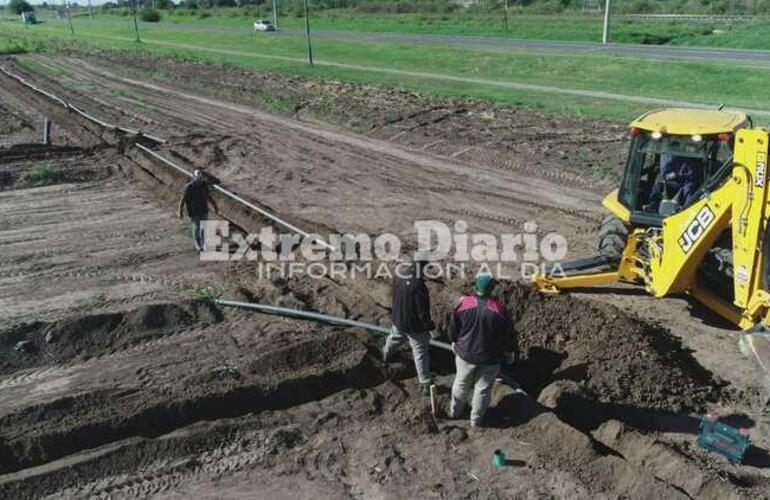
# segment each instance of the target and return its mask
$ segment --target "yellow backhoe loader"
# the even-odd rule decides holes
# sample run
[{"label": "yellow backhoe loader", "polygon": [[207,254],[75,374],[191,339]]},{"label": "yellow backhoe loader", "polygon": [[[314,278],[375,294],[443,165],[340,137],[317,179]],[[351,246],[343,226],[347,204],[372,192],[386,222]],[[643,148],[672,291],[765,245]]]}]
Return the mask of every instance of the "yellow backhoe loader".
[{"label": "yellow backhoe loader", "polygon": [[741,349],[755,356],[766,373],[770,373],[770,202],[766,171],[770,134],[767,129],[754,127],[750,118],[742,112],[722,110],[664,109],[647,113],[630,124],[631,144],[620,187],[605,197],[603,204],[610,212],[598,231],[598,256],[566,263],[562,267],[565,272],[560,277],[541,273],[533,277],[533,285],[542,292],[557,293],[563,290],[622,282],[641,285],[656,298],[684,292],[742,329]]}]

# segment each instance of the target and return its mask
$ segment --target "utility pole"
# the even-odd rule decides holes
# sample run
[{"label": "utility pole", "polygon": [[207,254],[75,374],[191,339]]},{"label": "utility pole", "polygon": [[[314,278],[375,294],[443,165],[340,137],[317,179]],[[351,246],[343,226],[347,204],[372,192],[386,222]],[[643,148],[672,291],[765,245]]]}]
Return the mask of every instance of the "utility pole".
[{"label": "utility pole", "polygon": [[504,0],[504,11],[505,31],[507,32],[509,31],[508,16],[508,0]]},{"label": "utility pole", "polygon": [[137,18],[137,15],[136,0],[132,0],[132,9],[134,26],[135,34],[135,40],[138,44],[141,42],[139,34]]},{"label": "utility pole", "polygon": [[64,8],[68,21],[71,32],[72,35],[75,36],[75,33],[70,14],[67,2],[67,0],[63,0],[63,4]]},{"label": "utility pole", "polygon": [[276,29],[278,29],[277,5],[277,0],[272,0],[273,19],[273,23]]},{"label": "utility pole", "polygon": [[92,13],[92,7],[91,0],[88,0],[88,9],[89,19],[91,19],[93,18]]},{"label": "utility pole", "polygon": [[610,12],[610,8],[611,0],[605,0],[605,8],[603,29],[603,33],[602,44],[609,44]]},{"label": "utility pole", "polygon": [[312,66],[314,65],[310,32],[310,30],[308,0],[304,0],[305,15],[306,27],[306,34],[308,53],[308,60],[310,65]]}]

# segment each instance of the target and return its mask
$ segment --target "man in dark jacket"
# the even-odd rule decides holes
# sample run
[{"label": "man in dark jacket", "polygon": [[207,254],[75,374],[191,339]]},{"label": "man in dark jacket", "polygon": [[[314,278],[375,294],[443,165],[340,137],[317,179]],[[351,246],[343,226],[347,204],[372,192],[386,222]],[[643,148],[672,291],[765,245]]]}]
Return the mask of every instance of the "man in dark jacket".
[{"label": "man in dark jacket", "polygon": [[470,421],[472,426],[479,426],[490,403],[492,388],[500,369],[501,362],[512,363],[515,358],[516,342],[514,324],[507,316],[500,302],[489,296],[495,284],[492,274],[482,273],[475,278],[475,293],[462,297],[455,308],[450,322],[449,337],[456,356],[456,375],[452,389],[450,412],[451,418],[458,418],[466,407],[469,397],[473,392]]},{"label": "man in dark jacket", "polygon": [[192,225],[192,229],[196,250],[200,252],[204,250],[204,243],[205,239],[201,222],[207,220],[208,216],[208,203],[211,203],[214,209],[218,211],[218,207],[213,199],[210,195],[209,189],[202,172],[199,170],[194,170],[192,181],[186,185],[179,203],[179,217],[183,219],[183,210],[186,206],[188,216],[190,217]]},{"label": "man in dark jacket", "polygon": [[436,328],[431,316],[429,291],[423,279],[423,271],[428,262],[418,253],[409,269],[400,276],[396,276],[393,287],[392,308],[392,319],[393,325],[385,343],[383,354],[384,361],[387,362],[394,351],[401,347],[408,338],[411,347],[418,377],[423,394],[428,394],[431,381],[429,358],[429,345],[432,331]]}]

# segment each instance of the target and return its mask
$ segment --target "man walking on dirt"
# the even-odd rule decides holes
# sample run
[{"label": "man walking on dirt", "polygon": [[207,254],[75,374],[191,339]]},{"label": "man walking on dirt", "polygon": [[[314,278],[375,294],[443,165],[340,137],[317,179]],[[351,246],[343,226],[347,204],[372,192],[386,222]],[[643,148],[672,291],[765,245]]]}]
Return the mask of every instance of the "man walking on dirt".
[{"label": "man walking on dirt", "polygon": [[185,187],[179,203],[179,217],[183,219],[183,210],[186,206],[188,216],[190,217],[192,225],[192,229],[196,250],[200,252],[204,250],[205,237],[201,222],[208,218],[208,203],[210,202],[216,212],[218,209],[216,203],[210,196],[208,185],[201,170],[196,169],[193,173],[193,179]]},{"label": "man walking on dirt", "polygon": [[422,394],[429,395],[431,380],[429,357],[429,348],[431,337],[431,332],[436,328],[431,316],[429,291],[423,279],[424,268],[428,265],[428,260],[418,253],[415,257],[413,262],[406,271],[396,275],[392,293],[392,324],[391,332],[387,337],[383,351],[383,360],[387,363],[395,350],[402,346],[407,339],[410,344]]},{"label": "man walking on dirt", "polygon": [[513,321],[508,318],[501,303],[490,296],[495,284],[493,276],[488,273],[481,273],[476,276],[474,286],[475,292],[461,298],[454,310],[450,321],[449,336],[455,356],[456,366],[456,374],[452,389],[450,411],[450,418],[459,418],[464,410],[472,392],[470,422],[472,427],[480,426],[490,402],[494,382],[500,371],[500,363],[505,360],[509,364],[515,360],[516,341]]}]

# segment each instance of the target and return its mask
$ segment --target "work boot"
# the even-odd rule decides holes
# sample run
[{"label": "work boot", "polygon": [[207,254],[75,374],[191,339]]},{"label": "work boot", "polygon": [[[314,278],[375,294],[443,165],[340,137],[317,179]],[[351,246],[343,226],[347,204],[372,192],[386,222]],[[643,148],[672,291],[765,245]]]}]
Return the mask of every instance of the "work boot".
[{"label": "work boot", "polygon": [[471,421],[468,431],[468,436],[471,438],[477,438],[482,437],[486,430],[482,425],[472,423]]}]

